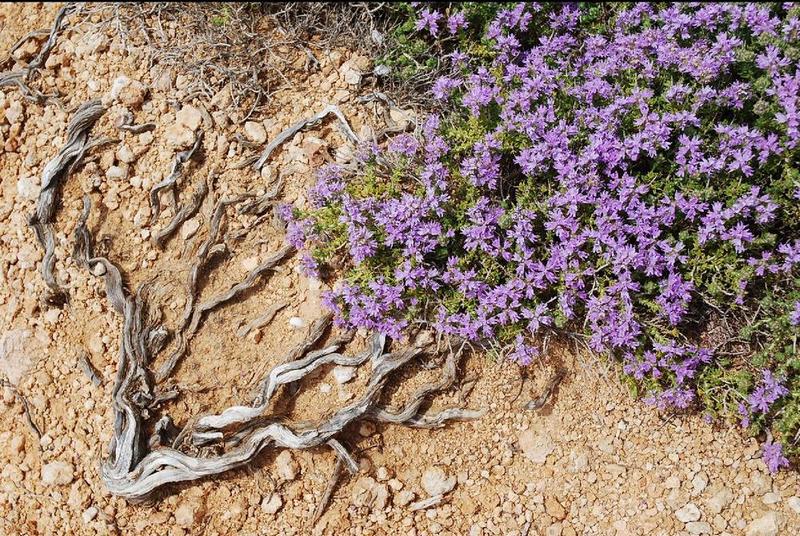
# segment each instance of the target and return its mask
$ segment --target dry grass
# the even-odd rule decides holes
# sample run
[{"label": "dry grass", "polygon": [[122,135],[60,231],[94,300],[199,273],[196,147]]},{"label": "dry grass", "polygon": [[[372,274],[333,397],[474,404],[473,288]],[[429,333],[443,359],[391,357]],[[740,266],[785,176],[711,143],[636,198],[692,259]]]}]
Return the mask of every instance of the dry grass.
[{"label": "dry grass", "polygon": [[234,105],[246,114],[243,120],[267,105],[272,94],[278,89],[291,85],[292,73],[319,68],[318,55],[339,47],[362,51],[375,58],[384,52],[388,40],[383,38],[394,24],[383,3],[101,3],[85,5],[80,14],[82,23],[97,26],[110,26],[126,40],[138,45],[147,45],[149,67],[170,68],[192,80],[187,95],[210,97],[229,84]]}]

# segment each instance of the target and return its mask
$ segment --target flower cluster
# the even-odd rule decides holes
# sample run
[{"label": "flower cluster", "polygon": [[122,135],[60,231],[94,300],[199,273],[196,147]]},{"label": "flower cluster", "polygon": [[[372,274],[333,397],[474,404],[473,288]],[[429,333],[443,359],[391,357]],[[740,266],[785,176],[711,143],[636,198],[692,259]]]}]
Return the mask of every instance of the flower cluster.
[{"label": "flower cluster", "polygon": [[[321,266],[347,251],[350,270],[325,300],[343,326],[376,328],[398,337],[411,321],[426,322],[440,332],[477,342],[495,340],[507,346],[510,358],[525,365],[536,358],[543,329],[584,336],[591,349],[620,358],[625,372],[647,391],[646,399],[661,409],[684,409],[701,404],[714,414],[736,397],[746,425],[756,413],[762,427],[800,386],[784,361],[773,357],[757,367],[739,363],[735,372],[748,378],[751,392],[719,394],[732,385],[707,372],[730,361],[725,344],[708,345],[702,335],[715,317],[780,309],[787,325],[779,337],[797,337],[800,320],[799,127],[800,71],[800,9],[788,4],[738,4],[728,3],[615,6],[612,19],[587,24],[577,4],[528,4],[501,11],[485,26],[484,40],[493,46],[491,55],[454,49],[454,70],[432,84],[432,95],[456,111],[445,119],[431,115],[417,138],[403,133],[390,141],[385,152],[375,147],[358,172],[324,169],[311,196],[315,209],[290,216],[289,235]],[[448,15],[424,6],[415,27],[432,39],[476,27],[462,12]],[[765,445],[764,457],[771,469],[785,465],[780,443]],[[786,423],[780,439],[800,423],[800,406]],[[753,348],[771,336],[754,329]],[[719,380],[717,390],[702,387]]]}]

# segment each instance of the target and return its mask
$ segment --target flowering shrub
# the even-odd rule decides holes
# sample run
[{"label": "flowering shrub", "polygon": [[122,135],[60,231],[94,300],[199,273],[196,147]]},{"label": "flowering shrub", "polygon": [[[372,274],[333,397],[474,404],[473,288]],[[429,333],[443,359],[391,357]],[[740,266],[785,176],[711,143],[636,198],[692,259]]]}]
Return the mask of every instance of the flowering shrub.
[{"label": "flowering shrub", "polygon": [[[479,29],[469,11],[453,5],[437,10],[421,4],[414,26],[420,39],[446,39],[452,69],[430,88],[447,113],[428,117],[415,136],[400,134],[384,147],[362,146],[358,168],[323,167],[306,209],[285,210],[291,239],[303,252],[303,264],[311,274],[326,278],[329,266],[343,267],[342,279],[324,301],[342,325],[380,330],[396,338],[415,323],[473,341],[501,345],[508,357],[524,365],[536,358],[546,332],[583,337],[591,350],[618,358],[629,385],[660,409],[701,409],[708,418],[735,418],[754,433],[770,432],[762,454],[771,471],[779,469],[800,453],[800,361],[796,347],[800,326],[800,8],[789,4],[645,4],[580,7],[528,3],[501,10]],[[469,31],[470,40],[451,37]]]}]

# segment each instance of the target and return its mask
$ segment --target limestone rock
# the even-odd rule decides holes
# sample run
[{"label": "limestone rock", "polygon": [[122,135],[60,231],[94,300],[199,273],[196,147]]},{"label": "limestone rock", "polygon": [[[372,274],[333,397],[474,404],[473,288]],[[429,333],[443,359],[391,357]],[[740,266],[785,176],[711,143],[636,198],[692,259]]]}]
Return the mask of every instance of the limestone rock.
[{"label": "limestone rock", "polygon": [[341,366],[337,366],[333,368],[332,373],[336,382],[339,384],[344,384],[352,380],[355,375],[356,371],[356,367]]},{"label": "limestone rock", "polygon": [[17,384],[33,365],[36,354],[42,350],[40,343],[32,336],[30,330],[24,329],[17,329],[5,332],[0,338],[0,376],[6,376],[12,384]]},{"label": "limestone rock", "polygon": [[39,196],[40,188],[38,177],[26,176],[17,180],[17,192],[20,197],[25,200],[34,200]]},{"label": "limestone rock", "polygon": [[261,503],[261,509],[266,513],[272,515],[276,514],[283,506],[283,501],[280,495],[274,493],[268,497],[264,497]]},{"label": "limestone rock", "polygon": [[686,528],[688,533],[697,535],[708,534],[712,534],[712,529],[708,522],[693,521],[686,524]]},{"label": "limestone rock", "polygon": [[684,523],[697,521],[701,518],[701,513],[698,507],[693,503],[689,503],[684,506],[675,512],[677,519]]},{"label": "limestone rock", "polygon": [[185,105],[176,113],[176,123],[193,131],[197,129],[202,121],[202,115],[199,109],[190,105]]},{"label": "limestone rock", "polygon": [[263,144],[267,138],[267,134],[266,130],[262,124],[258,122],[252,121],[247,121],[244,126],[245,132],[249,140],[254,143],[259,144]]},{"label": "limestone rock", "polygon": [[276,473],[279,478],[286,481],[291,481],[297,478],[298,470],[298,464],[294,459],[291,452],[288,450],[284,450],[276,457]]},{"label": "limestone rock", "polygon": [[386,507],[389,495],[387,486],[378,482],[370,476],[361,476],[355,483],[352,490],[351,497],[352,503],[357,506],[361,506],[377,510],[381,510]]},{"label": "limestone rock", "polygon": [[456,484],[456,477],[447,475],[444,470],[438,467],[430,467],[422,474],[421,484],[423,488],[429,496],[443,495],[452,491]]},{"label": "limestone rock", "polygon": [[536,431],[531,428],[520,433],[518,437],[520,447],[524,455],[531,461],[537,464],[545,464],[548,455],[554,451],[555,445],[549,436],[545,433]]},{"label": "limestone rock", "polygon": [[771,510],[755,520],[748,525],[745,532],[746,536],[777,536],[780,532],[780,527],[783,520],[781,514]]},{"label": "limestone rock", "polygon": [[710,513],[718,514],[730,504],[734,497],[732,492],[728,487],[724,487],[712,496],[707,502]]},{"label": "limestone rock", "polygon": [[53,461],[43,466],[41,470],[41,479],[43,484],[47,486],[61,486],[70,484],[73,480],[74,467],[69,463],[61,461]]}]

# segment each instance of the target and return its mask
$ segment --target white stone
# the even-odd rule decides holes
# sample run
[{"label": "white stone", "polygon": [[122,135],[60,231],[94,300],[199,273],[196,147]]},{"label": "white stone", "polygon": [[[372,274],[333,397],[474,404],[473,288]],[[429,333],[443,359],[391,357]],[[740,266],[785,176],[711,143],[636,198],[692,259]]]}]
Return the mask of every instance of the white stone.
[{"label": "white stone", "polygon": [[746,536],[778,536],[782,522],[782,517],[778,512],[770,511],[752,522],[748,525],[745,532]]},{"label": "white stone", "polygon": [[5,376],[12,384],[16,385],[32,367],[34,363],[34,358],[41,350],[40,345],[36,339],[32,337],[31,331],[26,329],[17,329],[4,332],[0,338],[0,376]]},{"label": "white stone", "polygon": [[61,311],[57,308],[53,308],[48,310],[44,313],[44,319],[46,324],[55,324],[59,320]]},{"label": "white stone", "polygon": [[709,523],[705,522],[694,521],[686,524],[686,530],[691,534],[699,535],[712,533],[712,529]]},{"label": "white stone", "polygon": [[23,118],[24,113],[24,109],[22,103],[18,101],[14,101],[5,109],[5,116],[9,124],[13,124],[20,123]]},{"label": "white stone", "polygon": [[412,502],[415,498],[415,493],[410,490],[403,490],[396,494],[393,501],[396,505],[401,506],[405,506]]},{"label": "white stone", "polygon": [[772,492],[765,494],[762,498],[762,502],[766,505],[771,505],[780,502],[781,498],[779,494]]},{"label": "white stone", "polygon": [[119,98],[121,91],[131,83],[131,79],[123,75],[116,78],[112,83],[110,91],[111,98],[115,99]]},{"label": "white stone", "polygon": [[421,480],[421,484],[423,488],[431,497],[448,493],[456,486],[456,477],[447,475],[444,470],[438,467],[429,467],[423,474]]},{"label": "white stone", "polygon": [[98,508],[93,506],[86,509],[82,514],[82,518],[85,523],[89,523],[96,518],[99,512]]},{"label": "white stone", "polygon": [[197,231],[199,229],[200,223],[196,218],[191,218],[183,223],[180,231],[182,239],[186,240],[194,235]]},{"label": "white stone", "polygon": [[276,473],[279,478],[286,481],[292,481],[297,477],[298,469],[298,464],[294,459],[291,452],[288,450],[283,450],[276,458]]},{"label": "white stone", "polygon": [[711,513],[718,514],[730,504],[734,497],[732,492],[728,487],[724,487],[710,498],[707,503]]},{"label": "white stone", "polygon": [[532,462],[540,465],[546,463],[547,457],[555,450],[555,445],[547,434],[543,433],[538,433],[531,428],[520,433],[518,437],[520,447],[524,455]]},{"label": "white stone", "polygon": [[241,265],[244,270],[248,272],[252,271],[258,266],[259,262],[259,258],[255,256],[251,256],[246,258],[241,261]]},{"label": "white stone", "polygon": [[32,243],[27,242],[22,244],[17,253],[17,259],[18,267],[22,269],[32,269],[42,258],[42,252],[40,248]]},{"label": "white stone", "polygon": [[693,503],[689,503],[675,512],[675,514],[678,520],[685,523],[699,520],[701,516],[701,513],[698,507]]},{"label": "white stone", "polygon": [[356,85],[359,84],[362,78],[362,74],[359,69],[354,66],[349,60],[343,64],[340,70],[340,73],[345,82],[352,85]]},{"label": "white stone", "polygon": [[405,129],[414,118],[414,114],[412,110],[403,110],[396,108],[390,108],[390,119],[396,124],[398,128]]},{"label": "white stone", "polygon": [[252,121],[247,121],[244,126],[245,132],[249,140],[254,143],[259,144],[263,144],[267,138],[267,134],[266,130],[262,124],[258,122]]},{"label": "white stone", "polygon": [[110,91],[110,96],[112,100],[117,100],[128,106],[137,107],[143,103],[147,92],[146,86],[137,80],[133,80],[123,75],[116,78],[112,84]]},{"label": "white stone", "polygon": [[787,504],[795,513],[800,514],[800,497],[796,496],[794,496],[787,499]]},{"label": "white stone", "polygon": [[38,197],[40,190],[39,181],[37,177],[27,176],[25,177],[21,177],[17,182],[17,192],[20,197],[25,200],[33,200]]},{"label": "white stone", "polygon": [[692,479],[692,483],[694,494],[701,494],[706,487],[708,483],[708,478],[705,473],[700,472]]},{"label": "white stone", "polygon": [[165,130],[165,139],[168,146],[177,149],[182,149],[190,147],[194,142],[194,135],[191,129],[179,124],[174,124],[169,126]]},{"label": "white stone", "polygon": [[116,152],[117,159],[122,162],[129,164],[134,162],[136,158],[134,153],[131,148],[127,145],[122,145]]},{"label": "white stone", "polygon": [[295,316],[294,316],[290,318],[288,322],[291,327],[295,329],[299,329],[305,327],[306,323],[305,322],[302,318]]},{"label": "white stone", "polygon": [[198,128],[202,120],[202,115],[199,109],[190,105],[184,105],[176,114],[176,123],[186,127],[193,131]]},{"label": "white stone", "polygon": [[261,503],[261,509],[266,513],[272,515],[276,514],[280,510],[283,505],[282,498],[277,494],[274,493],[268,497],[264,498]]},{"label": "white stone", "polygon": [[194,526],[196,519],[196,512],[197,508],[192,504],[186,501],[184,501],[179,504],[174,513],[175,519],[178,526],[185,527],[190,527]]},{"label": "white stone", "polygon": [[336,382],[339,384],[344,384],[348,382],[353,379],[356,373],[356,367],[343,366],[341,365],[333,368],[332,373]]},{"label": "white stone", "polygon": [[106,268],[105,264],[101,262],[96,262],[98,263],[95,263],[92,269],[92,274],[98,277],[104,276],[106,273]]},{"label": "white stone", "polygon": [[386,507],[389,495],[387,485],[379,483],[371,477],[367,476],[362,476],[354,483],[351,495],[352,503],[356,506],[361,506],[376,510],[381,510]]},{"label": "white stone", "polygon": [[113,180],[119,180],[127,178],[127,170],[119,166],[110,166],[106,172],[106,178]]},{"label": "white stone", "polygon": [[70,484],[74,478],[73,474],[74,470],[73,466],[69,463],[61,461],[53,461],[43,466],[41,470],[41,477],[42,483],[48,486],[58,486]]}]

